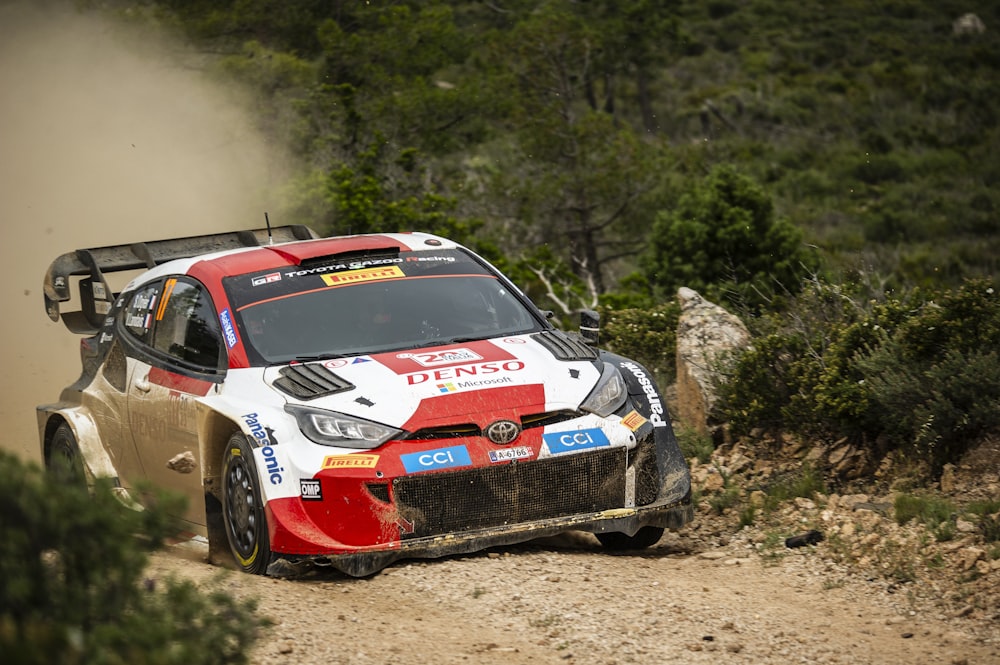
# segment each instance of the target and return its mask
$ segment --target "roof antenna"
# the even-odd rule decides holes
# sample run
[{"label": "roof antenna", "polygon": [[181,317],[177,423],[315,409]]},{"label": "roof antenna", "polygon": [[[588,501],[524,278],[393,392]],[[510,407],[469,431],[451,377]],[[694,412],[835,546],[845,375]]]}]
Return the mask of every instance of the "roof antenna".
[{"label": "roof antenna", "polygon": [[273,240],[271,228],[267,211],[264,212],[268,236],[268,244],[273,246]]}]

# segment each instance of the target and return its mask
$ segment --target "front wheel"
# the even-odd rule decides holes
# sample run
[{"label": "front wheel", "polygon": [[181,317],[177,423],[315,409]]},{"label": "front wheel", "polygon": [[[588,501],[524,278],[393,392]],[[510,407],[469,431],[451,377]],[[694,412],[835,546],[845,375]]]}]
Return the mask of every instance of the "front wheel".
[{"label": "front wheel", "polygon": [[647,548],[658,542],[664,533],[664,529],[660,527],[644,526],[632,536],[619,532],[594,533],[604,548],[615,551],[638,550]]},{"label": "front wheel", "polygon": [[243,571],[253,574],[265,574],[271,559],[268,531],[261,491],[252,448],[243,433],[236,433],[229,439],[223,458],[222,504],[225,529],[231,552]]}]

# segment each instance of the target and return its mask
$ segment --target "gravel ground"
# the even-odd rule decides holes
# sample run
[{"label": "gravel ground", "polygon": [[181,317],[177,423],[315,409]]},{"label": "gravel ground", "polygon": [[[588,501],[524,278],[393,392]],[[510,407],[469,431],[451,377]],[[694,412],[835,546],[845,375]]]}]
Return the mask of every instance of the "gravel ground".
[{"label": "gravel ground", "polygon": [[237,596],[258,598],[260,612],[274,621],[257,644],[251,662],[266,665],[405,662],[410,664],[481,663],[654,663],[658,662],[775,664],[802,663],[1000,664],[1000,631],[994,623],[947,615],[921,595],[858,576],[817,554],[820,546],[789,550],[781,557],[762,555],[747,538],[724,538],[725,546],[698,534],[707,530],[696,523],[667,535],[653,548],[642,553],[606,554],[590,534],[572,533],[520,546],[437,560],[401,561],[369,579],[353,579],[325,569],[291,581],[227,572],[203,562],[205,553],[193,545],[177,546],[153,556],[150,576],[182,575],[203,584],[218,584]]}]

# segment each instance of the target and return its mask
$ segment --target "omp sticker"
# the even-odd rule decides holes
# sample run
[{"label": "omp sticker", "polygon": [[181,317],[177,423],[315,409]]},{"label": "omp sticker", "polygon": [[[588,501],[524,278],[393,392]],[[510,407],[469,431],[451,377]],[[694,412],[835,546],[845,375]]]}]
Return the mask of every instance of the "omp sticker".
[{"label": "omp sticker", "polygon": [[529,458],[533,455],[530,448],[526,446],[519,446],[515,447],[494,450],[490,450],[488,454],[491,462],[495,463]]},{"label": "omp sticker", "polygon": [[543,434],[543,438],[552,454],[565,453],[590,448],[610,446],[610,442],[602,430],[598,428]]},{"label": "omp sticker", "polygon": [[368,454],[346,454],[340,455],[326,456],[323,462],[322,469],[349,468],[374,468],[377,464],[380,456]]},{"label": "omp sticker", "polygon": [[640,414],[634,410],[622,418],[622,424],[624,425],[633,432],[637,431],[638,429],[648,421]]},{"label": "omp sticker", "polygon": [[465,446],[454,446],[446,448],[436,449],[421,452],[402,455],[400,457],[405,469],[408,473],[416,473],[440,469],[468,466],[472,465],[470,456]]},{"label": "omp sticker", "polygon": [[92,290],[95,300],[107,300],[107,293],[104,284],[100,282],[92,282]]},{"label": "omp sticker", "polygon": [[233,348],[237,344],[238,340],[232,321],[229,310],[228,308],[222,310],[219,316],[226,342],[229,348]]},{"label": "omp sticker", "polygon": [[325,274],[321,276],[324,282],[329,286],[335,286],[350,283],[382,279],[403,277],[404,273],[399,267],[395,265],[378,268],[370,268],[351,270],[335,274]]},{"label": "omp sticker", "polygon": [[319,501],[323,500],[321,482],[317,479],[300,479],[300,495],[302,500]]}]

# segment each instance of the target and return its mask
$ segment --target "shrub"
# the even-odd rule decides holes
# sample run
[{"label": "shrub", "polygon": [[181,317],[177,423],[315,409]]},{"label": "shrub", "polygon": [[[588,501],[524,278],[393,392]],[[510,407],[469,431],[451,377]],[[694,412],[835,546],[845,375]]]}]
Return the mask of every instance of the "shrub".
[{"label": "shrub", "polygon": [[676,332],[680,309],[679,303],[668,302],[649,309],[627,309],[615,310],[602,308],[601,335],[601,344],[612,351],[630,358],[645,366],[653,373],[658,385],[662,387],[673,383],[676,376]]},{"label": "shrub", "polygon": [[720,405],[735,434],[745,434],[755,426],[836,440],[843,437],[875,447],[878,454],[896,449],[926,461],[933,472],[962,455],[977,437],[1000,425],[1000,322],[1000,304],[989,280],[974,280],[933,300],[916,291],[879,302],[859,300],[842,289],[813,282],[782,316],[756,322],[755,328],[766,333],[753,341],[753,348],[738,357],[731,379],[721,387]]},{"label": "shrub", "polygon": [[[168,665],[235,664],[248,662],[248,650],[267,621],[254,616],[255,602],[237,600],[219,590],[206,595],[189,582],[167,580],[160,590],[154,582],[140,583],[149,551],[161,545],[165,536],[174,530],[163,509],[138,511],[127,508],[113,496],[109,483],[99,483],[90,497],[86,487],[54,480],[36,467],[0,451],[0,579],[0,652],[5,662],[32,664],[63,663],[114,664],[136,662]],[[158,506],[172,500],[161,495]]]}]

